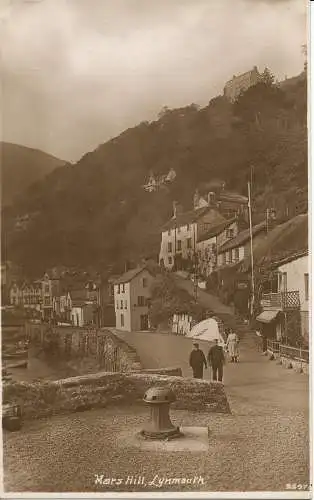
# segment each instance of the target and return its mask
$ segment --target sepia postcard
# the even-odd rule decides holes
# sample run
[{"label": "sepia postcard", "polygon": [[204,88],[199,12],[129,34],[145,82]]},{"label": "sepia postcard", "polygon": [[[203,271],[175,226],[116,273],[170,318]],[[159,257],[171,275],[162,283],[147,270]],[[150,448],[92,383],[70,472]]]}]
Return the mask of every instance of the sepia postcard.
[{"label": "sepia postcard", "polygon": [[1,464],[1,498],[281,498],[312,499],[313,451],[311,397],[312,342],[311,215],[310,97],[312,1],[304,0],[0,0],[1,51],[1,105],[0,152],[1,174]]}]

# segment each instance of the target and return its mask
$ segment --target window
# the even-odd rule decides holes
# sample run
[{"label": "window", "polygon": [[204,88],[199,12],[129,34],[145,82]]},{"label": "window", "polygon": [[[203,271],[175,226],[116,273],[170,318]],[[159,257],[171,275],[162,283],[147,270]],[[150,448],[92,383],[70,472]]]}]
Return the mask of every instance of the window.
[{"label": "window", "polygon": [[121,300],[120,305],[121,305],[121,309],[123,309],[123,300]]},{"label": "window", "polygon": [[181,227],[178,227],[177,230],[178,233],[182,232],[181,231]]},{"label": "window", "polygon": [[305,300],[308,301],[309,299],[309,274],[307,273],[305,273],[304,276],[305,293]]},{"label": "window", "polygon": [[172,242],[168,242],[168,252],[171,253],[172,251]]},{"label": "window", "polygon": [[191,230],[190,229],[190,224],[187,224],[187,231]]},{"label": "window", "polygon": [[49,293],[49,284],[46,284],[45,287],[45,293]]},{"label": "window", "polygon": [[122,314],[121,313],[120,318],[121,327],[124,327],[124,315]]},{"label": "window", "polygon": [[233,238],[234,234],[234,230],[232,229],[227,229],[226,232],[226,237],[229,239]]},{"label": "window", "polygon": [[127,300],[125,300],[125,309],[127,309]]},{"label": "window", "polygon": [[229,250],[228,255],[228,262],[231,263],[232,263],[232,250]]},{"label": "window", "polygon": [[138,306],[144,306],[145,304],[145,298],[142,296],[138,296]]},{"label": "window", "polygon": [[187,248],[190,249],[192,248],[192,238],[188,238],[187,241]]},{"label": "window", "polygon": [[125,291],[125,284],[124,283],[121,285],[122,289],[122,293],[126,292]]},{"label": "window", "polygon": [[143,288],[146,288],[147,286],[147,278],[143,278]]},{"label": "window", "polygon": [[226,253],[223,253],[222,258],[222,262],[224,266],[226,263]]},{"label": "window", "polygon": [[172,265],[172,257],[170,256],[169,255],[168,260],[169,265]]},{"label": "window", "polygon": [[177,250],[180,251],[182,250],[182,244],[181,240],[178,240],[177,243]]},{"label": "window", "polygon": [[239,248],[235,248],[235,262],[239,262]]},{"label": "window", "polygon": [[118,295],[120,292],[120,284],[118,284],[117,291]]}]

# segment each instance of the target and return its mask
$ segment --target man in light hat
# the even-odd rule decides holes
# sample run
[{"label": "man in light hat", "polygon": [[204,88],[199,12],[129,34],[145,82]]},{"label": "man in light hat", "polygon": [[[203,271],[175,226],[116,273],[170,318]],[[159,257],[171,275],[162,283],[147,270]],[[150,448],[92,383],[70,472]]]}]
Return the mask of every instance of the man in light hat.
[{"label": "man in light hat", "polygon": [[213,376],[213,380],[217,382],[217,372],[218,374],[218,381],[222,383],[223,373],[223,366],[225,362],[225,358],[224,354],[223,349],[218,343],[218,339],[215,339],[215,345],[210,348],[207,359],[208,359],[208,363],[212,368]]},{"label": "man in light hat", "polygon": [[189,365],[191,366],[193,373],[193,377],[196,378],[202,379],[203,377],[203,371],[204,365],[206,369],[207,368],[207,364],[205,356],[202,350],[200,348],[199,350],[199,345],[197,342],[193,342],[194,347],[191,353],[190,352]]}]

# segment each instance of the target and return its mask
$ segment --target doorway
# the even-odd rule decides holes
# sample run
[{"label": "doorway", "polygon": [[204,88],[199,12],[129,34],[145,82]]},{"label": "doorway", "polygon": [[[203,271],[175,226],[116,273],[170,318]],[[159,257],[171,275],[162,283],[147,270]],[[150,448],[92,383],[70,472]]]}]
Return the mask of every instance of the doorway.
[{"label": "doorway", "polygon": [[148,316],[146,313],[145,315],[141,315],[140,318],[140,330],[148,330]]}]

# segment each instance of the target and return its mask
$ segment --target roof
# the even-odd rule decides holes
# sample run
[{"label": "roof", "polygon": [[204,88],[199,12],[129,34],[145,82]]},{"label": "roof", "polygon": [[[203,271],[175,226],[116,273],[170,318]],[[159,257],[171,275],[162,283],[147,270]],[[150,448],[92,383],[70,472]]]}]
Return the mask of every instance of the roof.
[{"label": "roof", "polygon": [[219,199],[223,200],[226,199],[233,201],[239,202],[245,204],[249,203],[248,202],[248,198],[245,196],[234,192],[228,191],[222,190],[219,195]]},{"label": "roof", "polygon": [[207,231],[199,237],[197,241],[199,242],[207,240],[215,236],[216,236],[225,230],[226,228],[237,220],[236,218],[231,218],[233,219],[226,220],[218,224],[213,224],[213,226]]},{"label": "roof", "polygon": [[[282,262],[286,259],[294,260],[296,255],[300,255],[308,250],[308,214],[300,214],[288,220],[283,223],[279,224],[275,227],[265,236],[264,240],[255,244],[253,248],[255,265],[259,267],[266,266],[264,267],[276,266],[278,262]],[[241,265],[242,271],[245,272],[250,268],[250,258],[245,258]]]},{"label": "roof", "polygon": [[[247,242],[250,238],[250,230],[249,228],[241,232],[234,238],[228,241],[219,248],[218,253],[222,253],[224,252],[240,246]],[[253,237],[255,236],[262,231],[266,229],[266,221],[262,221],[262,222],[256,225],[252,228],[252,233]]]},{"label": "roof", "polygon": [[152,274],[147,268],[146,266],[141,266],[134,269],[129,270],[114,281],[114,284],[118,284],[130,282],[133,279],[139,274],[143,271],[145,270],[151,274]]},{"label": "roof", "polygon": [[297,252],[293,253],[290,255],[280,259],[272,263],[272,267],[275,268],[275,267],[279,267],[288,263],[296,260],[302,257],[307,256],[308,256],[308,249],[304,249]]},{"label": "roof", "polygon": [[[206,207],[199,208],[195,210],[191,210],[177,215],[177,217],[170,220],[161,228],[164,231],[177,227],[181,227],[188,224],[195,222],[204,215],[214,208],[206,206]],[[217,211],[217,215],[222,219],[223,218]]]}]

